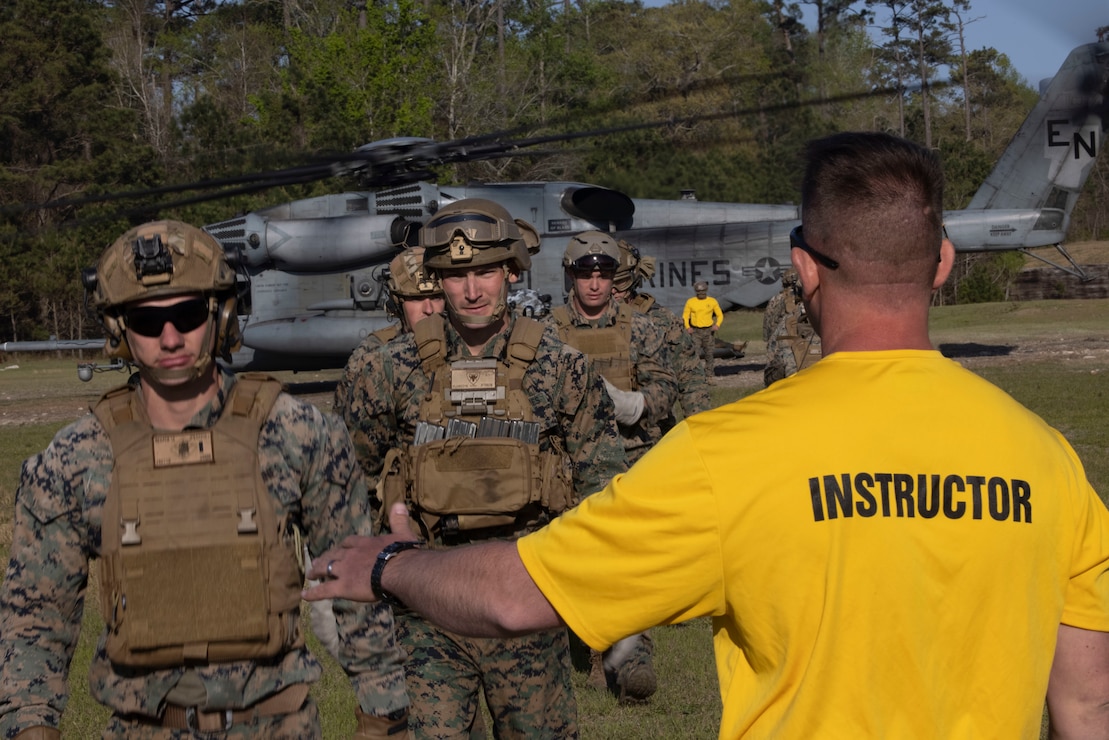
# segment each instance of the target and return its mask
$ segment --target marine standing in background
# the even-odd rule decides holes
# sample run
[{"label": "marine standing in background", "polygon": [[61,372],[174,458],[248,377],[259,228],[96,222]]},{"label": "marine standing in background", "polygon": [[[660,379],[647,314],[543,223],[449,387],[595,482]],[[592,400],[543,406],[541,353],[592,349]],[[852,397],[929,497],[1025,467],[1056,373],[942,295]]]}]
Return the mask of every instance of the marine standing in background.
[{"label": "marine standing in background", "polygon": [[[425,543],[441,549],[487,540],[512,540],[545,524],[627,468],[610,398],[584,354],[563,345],[552,328],[507,311],[507,289],[531,263],[529,249],[539,247],[538,235],[531,225],[513,218],[498,204],[482,199],[462,199],[439,210],[420,230],[426,267],[438,274],[444,292],[447,319],[433,315],[369,356],[342,410],[366,474],[379,482],[384,505],[404,501],[420,525]],[[406,674],[413,704],[411,726],[417,738],[484,738],[479,717],[481,695],[487,700],[496,737],[573,738],[578,732],[567,632],[561,626],[520,638],[470,639],[438,628],[396,604],[399,641],[407,651]]]},{"label": "marine standing in background", "polygon": [[633,464],[662,437],[660,422],[669,416],[676,401],[676,386],[673,374],[664,364],[668,355],[663,333],[649,318],[614,299],[613,288],[616,271],[620,262],[620,251],[613,236],[599,231],[588,231],[569,239],[562,261],[566,280],[570,287],[567,303],[552,310],[546,321],[556,328],[562,341],[586,354],[603,379],[616,408],[616,415],[629,464]]},{"label": "marine standing in background", "polygon": [[695,296],[686,301],[683,311],[683,321],[687,331],[692,336],[699,355],[705,364],[705,372],[707,380],[711,385],[714,381],[715,345],[715,334],[723,322],[723,312],[715,298],[708,296],[708,284],[704,281],[699,281],[694,284]]},{"label": "marine standing in background", "polygon": [[[620,261],[613,283],[614,297],[650,319],[662,330],[668,353],[665,365],[673,370],[679,399],[684,417],[712,408],[704,363],[700,358],[690,335],[685,330],[682,319],[668,308],[658,303],[652,295],[639,290],[645,280],[653,279],[656,267],[654,258],[641,255],[638,249],[623,239],[616,241],[620,251]],[[672,412],[661,424],[664,433],[674,426],[676,418]]]},{"label": "marine standing in background", "polygon": [[821,346],[820,339],[810,321],[802,299],[802,289],[796,270],[790,269],[782,275],[782,290],[770,299],[764,312],[763,335],[766,342],[766,365],[764,369],[764,385],[768,386],[813,364],[821,358]]},{"label": "marine standing in background", "polygon": [[[663,365],[670,356],[662,329],[647,317],[614,297],[614,281],[622,257],[615,238],[603,232],[590,231],[571,237],[562,260],[569,291],[568,303],[552,310],[548,319],[565,343],[584,352],[605,380],[606,387],[615,404],[619,428],[630,465],[641,457],[662,437],[661,423],[672,416],[677,390],[673,374]],[[622,704],[646,701],[658,689],[653,663],[653,644],[649,635],[644,632],[624,639],[603,654],[591,652],[590,686],[612,689]]]},{"label": "marine standing in background", "polygon": [[[387,293],[386,310],[397,322],[368,335],[352,353],[336,386],[333,403],[333,409],[347,408],[347,397],[354,382],[364,371],[368,355],[401,334],[410,332],[413,326],[426,317],[442,313],[445,305],[441,287],[437,275],[423,266],[423,247],[406,248],[393,258],[382,276]],[[329,653],[338,659],[339,635],[329,600],[310,604],[310,622],[314,633]]]},{"label": "marine standing in background", "polygon": [[[300,617],[300,535],[312,552],[322,552],[351,534],[370,532],[369,498],[347,432],[340,422],[282,391],[279,382],[259,374],[236,376],[215,364],[216,356],[228,359],[238,339],[235,275],[219,244],[205,232],[180,222],[162,220],[132,229],[111,245],[83,279],[109,337],[108,352],[139,366],[129,383],[105,394],[87,416],[61,430],[47,449],[25,461],[15,506],[10,563],[0,593],[0,737],[55,738],[67,699],[67,673],[79,635],[92,558],[100,561],[100,607],[106,624],[91,662],[89,685],[92,696],[113,711],[104,737],[191,737],[204,732],[237,738],[319,738],[318,712],[308,687],[321,676],[321,665],[305,646]],[[343,639],[339,659],[359,698],[357,739],[405,738],[407,708],[401,650],[395,645],[391,609],[337,600],[334,609]]]},{"label": "marine standing in background", "polygon": [[389,342],[399,334],[410,332],[415,324],[428,316],[443,313],[445,306],[442,291],[437,275],[423,267],[424,248],[416,246],[405,249],[392,259],[383,278],[386,283],[386,312],[398,322],[368,335],[352,353],[336,386],[333,407],[346,406],[346,397],[353,383],[364,367],[366,354]]}]

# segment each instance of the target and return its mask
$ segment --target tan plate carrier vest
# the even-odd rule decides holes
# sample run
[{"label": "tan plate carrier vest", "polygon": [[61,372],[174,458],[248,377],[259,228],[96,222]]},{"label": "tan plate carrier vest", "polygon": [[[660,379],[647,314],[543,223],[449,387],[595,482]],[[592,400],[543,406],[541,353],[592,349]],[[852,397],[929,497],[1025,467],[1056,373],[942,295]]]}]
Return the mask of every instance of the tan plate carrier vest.
[{"label": "tan plate carrier vest", "polygon": [[616,322],[611,326],[600,328],[588,326],[578,326],[574,324],[567,306],[559,306],[552,311],[560,339],[566,344],[577,349],[589,357],[595,370],[617,388],[624,391],[635,391],[638,387],[635,368],[631,360],[631,343],[633,311],[627,304],[619,304]]},{"label": "tan plate carrier vest", "polygon": [[139,667],[169,667],[271,657],[305,644],[300,629],[300,592],[303,580],[296,534],[277,521],[273,497],[262,481],[257,451],[259,432],[281,390],[280,382],[262,374],[246,373],[239,377],[216,424],[210,428],[158,433],[151,427],[136,390],[126,386],[107,392],[92,409],[109,435],[114,459],[111,486],[104,505],[101,550],[101,608],[107,628],[107,654],[114,664]]},{"label": "tan plate carrier vest", "polygon": [[652,295],[645,293],[638,293],[628,304],[639,314],[647,315],[656,301]]},{"label": "tan plate carrier vest", "polygon": [[[552,450],[542,450],[538,436],[533,443],[506,436],[457,436],[393,448],[385,457],[380,488],[385,513],[394,502],[405,501],[418,519],[429,542],[511,536],[537,528],[573,504],[571,461],[556,437],[547,437]],[[431,380],[431,389],[420,406],[420,421],[442,425],[453,419],[478,423],[483,417],[497,420],[538,423],[522,385],[524,374],[534,359],[544,331],[543,325],[527,317],[517,317],[504,359],[446,361],[446,340],[443,319],[435,315],[419,322],[413,332],[424,371]]]}]

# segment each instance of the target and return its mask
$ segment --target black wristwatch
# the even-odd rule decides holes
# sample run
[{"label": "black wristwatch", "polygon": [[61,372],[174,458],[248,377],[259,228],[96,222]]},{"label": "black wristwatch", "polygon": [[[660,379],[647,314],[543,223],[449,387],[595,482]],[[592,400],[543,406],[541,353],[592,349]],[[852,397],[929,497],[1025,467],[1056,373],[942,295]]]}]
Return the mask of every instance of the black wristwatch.
[{"label": "black wristwatch", "polygon": [[389,560],[399,553],[407,550],[421,548],[424,544],[419,541],[398,541],[387,545],[377,556],[371,573],[370,584],[373,593],[379,601],[394,607],[404,607],[402,602],[382,588],[381,581],[384,569]]}]

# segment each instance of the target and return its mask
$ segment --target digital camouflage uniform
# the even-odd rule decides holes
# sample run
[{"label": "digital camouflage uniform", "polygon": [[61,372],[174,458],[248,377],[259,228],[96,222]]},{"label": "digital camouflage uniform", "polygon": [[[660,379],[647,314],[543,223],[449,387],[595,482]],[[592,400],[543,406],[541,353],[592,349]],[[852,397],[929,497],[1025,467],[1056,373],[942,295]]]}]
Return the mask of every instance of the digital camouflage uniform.
[{"label": "digital camouflage uniform", "polygon": [[[468,638],[434,627],[415,614],[401,610],[397,615],[399,641],[408,652],[406,669],[412,706],[409,725],[417,737],[485,738],[479,722],[479,694],[483,693],[490,707],[495,734],[500,737],[569,738],[577,735],[577,712],[570,679],[571,671],[566,630],[558,629],[514,639]],[[524,372],[522,386],[541,428],[541,448],[550,449],[552,440],[561,445],[572,462],[573,490],[579,498],[601,489],[613,475],[626,470],[626,459],[614,419],[612,403],[583,354],[563,345],[550,328],[544,332],[533,360]],[[368,478],[377,480],[387,451],[412,442],[425,396],[431,391],[431,379],[423,369],[414,336],[405,333],[366,357],[365,366],[349,396],[349,404],[340,410],[350,430],[359,459]],[[443,321],[446,341],[444,358],[447,362],[472,357],[451,324],[436,316],[420,322]],[[516,318],[509,312],[505,327],[475,357],[504,358]],[[508,538],[522,531],[501,533]]]},{"label": "digital camouflage uniform", "polygon": [[333,408],[338,409],[347,406],[349,402],[348,397],[355,381],[364,370],[368,355],[389,342],[401,332],[401,324],[393,324],[370,334],[359,344],[351,354],[344,368],[343,374],[337,382],[334,393]]},{"label": "digital camouflage uniform", "polygon": [[[647,293],[637,293],[626,302],[635,310],[647,316],[662,331],[668,358],[666,365],[673,369],[679,402],[681,403],[683,415],[687,417],[713,407],[703,361],[700,357],[690,335],[686,332],[681,318],[668,308],[658,303]],[[672,412],[662,423],[664,433],[675,425],[676,419]]]},{"label": "digital camouflage uniform", "polygon": [[[631,349],[629,359],[634,370],[635,390],[643,394],[644,400],[642,417],[633,425],[618,425],[630,466],[644,455],[663,435],[662,423],[671,415],[677,392],[673,373],[664,364],[669,355],[662,330],[644,315],[632,310],[631,315]],[[614,300],[610,300],[602,315],[594,320],[589,320],[577,310],[571,301],[543,319],[551,326],[558,328],[557,315],[565,310],[573,327],[608,328],[616,324],[621,304]]]},{"label": "digital camouflage uniform", "polygon": [[421,300],[442,298],[442,290],[437,275],[423,268],[422,261],[424,251],[422,247],[409,247],[396,255],[379,275],[378,280],[383,283],[388,295],[386,306],[387,313],[398,322],[378,330],[367,336],[352,353],[336,386],[333,408],[339,408],[347,405],[347,396],[356,377],[362,372],[367,354],[389,342],[400,333],[412,330],[402,304],[408,299]]},{"label": "digital camouflage uniform", "polygon": [[768,386],[813,364],[822,357],[820,339],[811,324],[804,306],[799,296],[800,288],[795,271],[790,270],[783,277],[783,289],[768,301],[764,314],[763,333],[766,344],[766,365],[764,369],[764,385]]},{"label": "digital camouflage uniform", "polygon": [[[90,414],[60,431],[45,450],[25,461],[16,501],[10,562],[0,595],[0,632],[4,656],[0,670],[0,737],[11,737],[27,726],[58,727],[67,700],[66,673],[79,635],[91,560],[100,556],[103,505],[112,480],[112,450],[103,426]],[[261,429],[258,444],[262,479],[274,496],[277,518],[286,517],[302,531],[311,552],[322,552],[352,533],[369,533],[372,519],[368,495],[346,431],[334,418],[287,394],[280,395]],[[108,659],[102,633],[91,665],[89,683],[92,696],[116,712],[104,736],[191,737],[189,731],[161,729],[138,720],[157,717],[168,697],[199,696],[197,703],[209,709],[241,708],[259,702],[292,685],[313,683],[321,675],[321,666],[306,648],[294,649],[272,659],[165,669],[117,668]],[[394,643],[392,614],[387,606],[336,602],[336,612],[344,638],[341,659],[364,711],[381,717],[407,706],[401,663],[404,654]],[[281,717],[265,717],[232,728],[231,737],[319,737],[316,709],[309,698],[301,710]],[[194,416],[188,428],[210,428],[220,416],[236,378],[221,370],[217,396]]]}]

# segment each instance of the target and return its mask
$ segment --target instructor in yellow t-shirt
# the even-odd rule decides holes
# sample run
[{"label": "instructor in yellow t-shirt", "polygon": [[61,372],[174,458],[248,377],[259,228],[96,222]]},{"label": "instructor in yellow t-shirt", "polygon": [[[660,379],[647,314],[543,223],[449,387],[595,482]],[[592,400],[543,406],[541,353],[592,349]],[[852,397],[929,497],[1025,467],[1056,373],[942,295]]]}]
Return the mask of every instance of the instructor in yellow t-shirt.
[{"label": "instructor in yellow t-shirt", "polygon": [[[800,275],[806,309],[822,340],[823,358],[811,367],[732,403],[687,417],[625,473],[543,528],[514,542],[493,542],[445,551],[395,551],[415,539],[403,504],[390,508],[390,537],[350,539],[315,562],[333,562],[332,577],[308,598],[396,599],[448,630],[475,635],[516,634],[566,624],[596,651],[654,625],[711,616],[722,705],[721,739],[898,738],[1039,738],[1045,697],[1054,738],[1106,738],[1109,721],[1109,511],[1090,484],[1078,455],[1061,434],[1002,390],[936,351],[928,334],[930,300],[951,272],[956,250],[943,231],[943,172],[936,152],[885,133],[840,133],[809,144],[801,197],[804,222],[791,232],[792,263]],[[316,564],[310,578],[327,574]]]},{"label": "instructor in yellow t-shirt", "polygon": [[686,301],[683,312],[683,319],[686,329],[692,336],[699,355],[705,363],[705,372],[709,383],[714,382],[714,362],[715,334],[723,320],[723,312],[717,301],[708,295],[708,283],[703,281],[699,281],[694,284],[695,296]]}]

